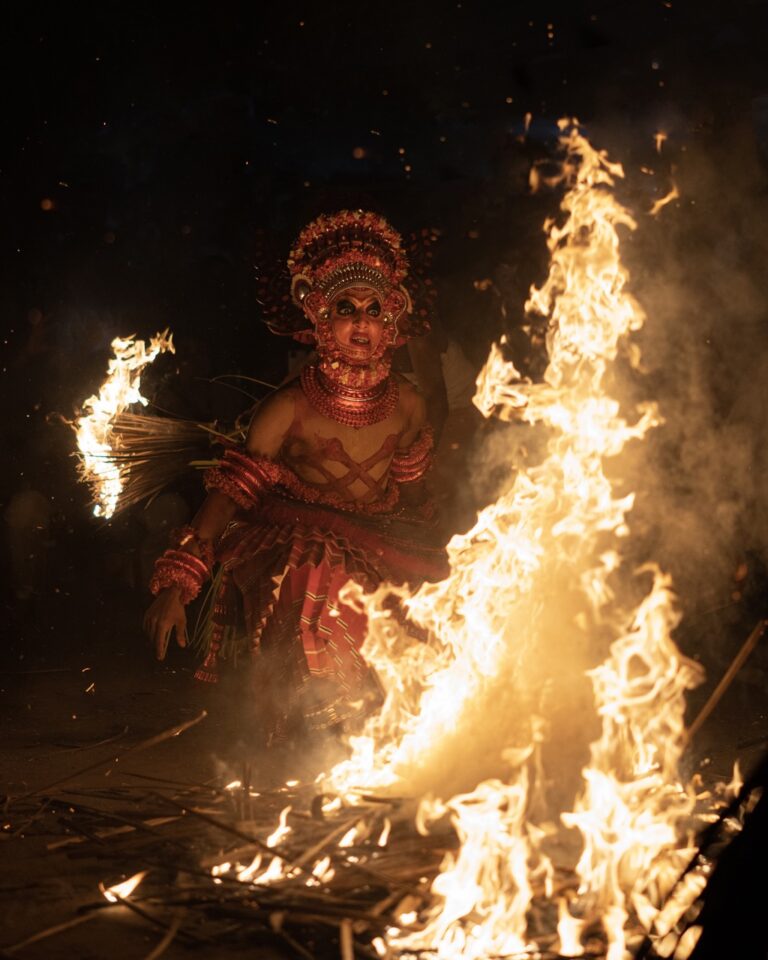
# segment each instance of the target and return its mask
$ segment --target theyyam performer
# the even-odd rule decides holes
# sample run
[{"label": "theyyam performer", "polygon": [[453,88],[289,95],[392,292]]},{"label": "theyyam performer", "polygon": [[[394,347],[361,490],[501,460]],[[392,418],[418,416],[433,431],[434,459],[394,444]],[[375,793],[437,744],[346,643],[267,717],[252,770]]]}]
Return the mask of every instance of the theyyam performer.
[{"label": "theyyam performer", "polygon": [[383,581],[399,583],[441,579],[445,572],[444,553],[434,542],[434,523],[424,481],[432,456],[432,437],[421,393],[391,369],[392,351],[410,337],[427,332],[427,320],[413,309],[407,285],[407,260],[399,234],[380,216],[364,211],[343,211],[316,219],[302,231],[288,260],[295,316],[282,312],[269,319],[271,330],[315,344],[317,358],[256,408],[243,445],[226,448],[219,462],[205,473],[206,499],[190,525],[175,533],[173,545],[157,560],[150,587],[156,597],[144,620],[159,659],[164,658],[171,635],[186,645],[186,608],[215,572],[206,631],[206,653],[196,675],[200,680],[216,681],[219,659],[247,654],[253,666],[254,694],[269,704],[273,734],[280,736],[343,726],[377,708],[382,690],[361,651],[366,629],[365,616],[340,600],[339,592],[350,579],[371,590]]}]

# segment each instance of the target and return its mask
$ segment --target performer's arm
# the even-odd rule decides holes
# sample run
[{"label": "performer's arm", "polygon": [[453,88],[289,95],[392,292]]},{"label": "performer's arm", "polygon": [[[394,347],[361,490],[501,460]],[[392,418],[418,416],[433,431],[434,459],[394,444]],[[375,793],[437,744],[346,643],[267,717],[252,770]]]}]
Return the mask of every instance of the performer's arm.
[{"label": "performer's arm", "polygon": [[[212,543],[220,537],[237,512],[238,504],[232,497],[218,489],[211,489],[189,528],[185,528],[177,551],[168,551],[172,556],[166,560],[167,565],[176,564],[184,577],[184,565],[188,566],[190,579],[199,578],[212,564]],[[250,425],[245,446],[250,456],[273,458],[277,455],[293,419],[294,403],[290,389],[275,394],[257,408]],[[144,628],[155,648],[157,659],[164,660],[171,635],[175,630],[176,642],[182,647],[186,645],[186,622],[184,586],[177,583],[161,588],[144,618]],[[164,562],[161,557],[158,566]]]},{"label": "performer's arm", "polygon": [[[261,404],[255,411],[250,424],[245,445],[246,450],[251,456],[276,457],[292,421],[294,413],[294,402],[290,391],[280,391]],[[230,496],[215,489],[210,491],[191,524],[201,540],[217,540],[237,513],[238,505]],[[199,550],[194,551],[199,555]]]},{"label": "performer's arm", "polygon": [[[423,476],[424,471],[416,470],[421,474],[414,480],[398,479],[398,464],[407,465],[410,452],[420,444],[428,447],[425,453],[428,457],[431,446],[431,433],[427,416],[427,406],[423,395],[418,390],[413,390],[409,398],[409,419],[405,430],[401,436],[393,463],[393,475],[399,483],[399,500],[405,507],[419,507],[427,500],[427,491]],[[402,471],[407,477],[408,473],[407,467]]]},{"label": "performer's arm", "polygon": [[418,384],[424,396],[426,413],[433,428],[436,445],[439,440],[449,412],[447,392],[441,360],[441,340],[434,329],[430,334],[408,341],[407,348]]}]

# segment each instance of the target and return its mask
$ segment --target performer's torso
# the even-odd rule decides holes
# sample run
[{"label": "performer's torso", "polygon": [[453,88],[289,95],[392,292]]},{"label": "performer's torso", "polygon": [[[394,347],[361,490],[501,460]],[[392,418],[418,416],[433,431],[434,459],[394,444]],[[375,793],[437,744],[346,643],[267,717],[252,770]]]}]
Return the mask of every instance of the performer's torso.
[{"label": "performer's torso", "polygon": [[280,459],[306,482],[344,499],[371,502],[382,499],[386,488],[390,463],[399,440],[407,425],[407,417],[403,403],[398,403],[390,416],[380,422],[360,427],[349,426],[326,417],[312,407],[298,384],[289,388],[294,392],[296,413],[280,452]]}]

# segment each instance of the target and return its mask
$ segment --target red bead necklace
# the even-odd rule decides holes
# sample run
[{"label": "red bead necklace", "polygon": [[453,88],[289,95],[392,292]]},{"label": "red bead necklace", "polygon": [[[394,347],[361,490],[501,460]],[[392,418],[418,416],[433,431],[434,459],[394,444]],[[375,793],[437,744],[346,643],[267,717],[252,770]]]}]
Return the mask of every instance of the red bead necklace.
[{"label": "red bead necklace", "polygon": [[331,380],[313,364],[302,369],[300,378],[303,391],[312,407],[324,416],[339,423],[357,428],[374,424],[387,419],[394,411],[398,402],[399,390],[397,382],[390,375],[373,387],[362,388],[345,385]]}]

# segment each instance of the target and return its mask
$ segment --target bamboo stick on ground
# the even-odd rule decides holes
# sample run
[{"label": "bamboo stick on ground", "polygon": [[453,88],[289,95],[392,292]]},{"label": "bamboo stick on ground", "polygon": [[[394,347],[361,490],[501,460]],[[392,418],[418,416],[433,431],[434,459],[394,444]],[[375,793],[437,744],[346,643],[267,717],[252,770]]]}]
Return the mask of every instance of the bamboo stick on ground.
[{"label": "bamboo stick on ground", "polygon": [[337,826],[326,835],[322,839],[307,850],[298,858],[297,863],[303,865],[314,860],[319,853],[330,843],[338,838],[342,838],[349,829],[351,824],[360,819],[360,815],[356,814],[355,816],[347,819],[342,824]]},{"label": "bamboo stick on ground", "polygon": [[314,875],[301,864],[282,853],[278,852],[278,848],[271,848],[258,838],[252,837],[232,826],[217,820],[211,816],[167,797],[163,797],[162,799],[188,814],[238,838],[247,843],[252,844],[267,853],[283,861],[314,879]]},{"label": "bamboo stick on ground", "polygon": [[113,755],[91,764],[55,781],[13,799],[13,803],[22,801],[68,783],[81,776],[95,771],[107,766],[116,764],[127,756],[148,749],[182,733],[199,723],[207,716],[207,711],[203,710],[199,715],[192,719],[181,723],[134,745],[117,755]]},{"label": "bamboo stick on ground", "polygon": [[45,929],[15,944],[3,948],[5,955],[12,955],[25,947],[80,925],[91,920],[98,915],[95,911],[87,913],[79,914],[69,920]]},{"label": "bamboo stick on ground", "polygon": [[713,711],[752,652],[768,627],[768,620],[760,620],[752,631],[718,684],[687,731],[684,738],[686,747]]},{"label": "bamboo stick on ground", "polygon": [[[169,929],[169,925],[157,918],[134,902],[121,896],[112,890],[112,894],[115,898],[117,904],[124,906],[137,915],[152,925],[157,927],[167,933]],[[191,934],[185,931],[179,931],[178,924],[173,935],[177,935],[189,944],[198,944],[211,942],[206,938],[202,938]]]},{"label": "bamboo stick on ground", "polygon": [[[139,828],[134,825],[125,824],[118,827],[108,828],[94,832],[94,838],[99,841],[128,833],[136,832]],[[77,844],[84,842],[86,837],[68,837],[51,843],[46,846],[47,850],[52,851],[68,845]],[[180,816],[175,816],[153,818],[142,822],[145,827],[155,827],[179,820]]]},{"label": "bamboo stick on ground", "polygon": [[181,924],[181,917],[177,915],[174,919],[170,927],[168,927],[164,936],[154,948],[146,956],[143,960],[158,960],[170,945],[175,937]]},{"label": "bamboo stick on ground", "polygon": [[353,932],[351,920],[345,918],[341,923],[339,929],[339,936],[341,960],[354,960]]}]

